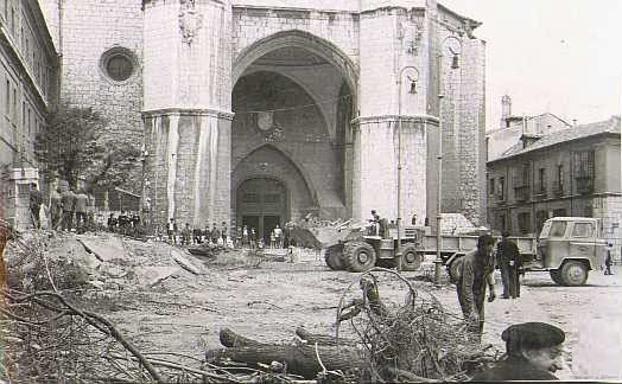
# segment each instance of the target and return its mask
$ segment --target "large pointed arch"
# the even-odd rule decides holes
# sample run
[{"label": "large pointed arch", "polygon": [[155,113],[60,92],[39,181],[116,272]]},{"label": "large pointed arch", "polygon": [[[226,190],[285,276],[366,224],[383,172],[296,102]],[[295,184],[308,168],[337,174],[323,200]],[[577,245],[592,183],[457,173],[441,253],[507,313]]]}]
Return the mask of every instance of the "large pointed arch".
[{"label": "large pointed arch", "polygon": [[299,30],[288,30],[279,32],[261,39],[246,47],[237,57],[234,62],[232,74],[232,84],[235,84],[249,66],[258,59],[268,53],[279,48],[295,46],[305,49],[323,58],[340,70],[341,74],[354,94],[357,89],[358,68],[355,63],[342,51],[334,44],[326,40],[307,32]]}]

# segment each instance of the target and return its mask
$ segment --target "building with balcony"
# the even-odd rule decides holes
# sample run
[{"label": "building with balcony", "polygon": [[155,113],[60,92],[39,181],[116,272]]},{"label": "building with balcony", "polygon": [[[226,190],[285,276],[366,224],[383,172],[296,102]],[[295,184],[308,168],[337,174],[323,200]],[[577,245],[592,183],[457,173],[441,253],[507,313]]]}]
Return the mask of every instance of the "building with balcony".
[{"label": "building with balcony", "polygon": [[20,227],[31,224],[28,208],[29,188],[32,182],[39,183],[38,166],[34,154],[34,143],[36,135],[46,126],[47,115],[56,101],[58,65],[58,55],[37,0],[7,0],[0,2],[0,180],[0,216]]},{"label": "building with balcony", "polygon": [[544,221],[549,218],[559,216],[579,216],[601,218],[603,225],[603,236],[615,244],[615,254],[619,258],[622,233],[620,226],[622,217],[621,157],[620,146],[620,116],[614,116],[608,120],[564,129],[544,135],[522,135],[521,140],[497,158],[487,163],[488,193],[488,220],[494,230],[508,230],[514,235],[535,235],[539,232]]}]

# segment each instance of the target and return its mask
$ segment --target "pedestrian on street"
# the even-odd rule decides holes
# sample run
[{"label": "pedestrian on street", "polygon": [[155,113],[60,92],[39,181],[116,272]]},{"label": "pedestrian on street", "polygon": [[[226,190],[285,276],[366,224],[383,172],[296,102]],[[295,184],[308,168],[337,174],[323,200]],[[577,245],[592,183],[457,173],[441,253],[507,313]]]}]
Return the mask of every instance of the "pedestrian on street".
[{"label": "pedestrian on street", "polygon": [[117,218],[114,217],[114,213],[110,213],[109,218],[108,216],[107,222],[108,230],[111,232],[115,232],[116,230],[117,222]]},{"label": "pedestrian on street", "polygon": [[95,226],[96,202],[95,197],[92,193],[92,190],[89,190],[87,194],[87,226],[89,230],[95,230]]},{"label": "pedestrian on street", "polygon": [[493,367],[485,370],[474,376],[472,380],[478,382],[497,382],[511,380],[531,381],[540,380],[559,380],[553,373],[562,368],[562,345],[565,339],[564,331],[555,326],[540,322],[529,322],[513,325],[504,330],[501,336],[506,343],[506,359],[499,362]]},{"label": "pedestrian on street", "polygon": [[170,244],[175,245],[177,244],[177,234],[178,228],[174,218],[170,218],[169,222],[167,224],[167,234]]},{"label": "pedestrian on street", "polygon": [[211,236],[211,241],[214,245],[218,245],[218,241],[221,237],[221,235],[220,231],[217,227],[217,225],[214,221],[212,225]]},{"label": "pedestrian on street", "polygon": [[61,191],[59,187],[54,190],[52,190],[50,198],[50,208],[51,224],[51,228],[54,230],[58,229],[58,226],[60,223],[62,215],[62,208]]},{"label": "pedestrian on street", "polygon": [[611,272],[611,267],[613,263],[612,260],[611,252],[613,245],[612,243],[608,243],[607,249],[606,251],[605,266],[606,268],[604,274],[607,275],[613,275],[612,270]]},{"label": "pedestrian on street", "polygon": [[488,302],[492,302],[495,298],[493,271],[495,267],[494,262],[493,252],[495,241],[493,237],[489,235],[480,235],[477,241],[477,248],[467,253],[463,258],[460,268],[460,273],[456,285],[459,302],[465,319],[469,324],[469,330],[479,341],[483,332],[484,320],[484,300],[486,293],[486,287],[488,286],[490,290]]},{"label": "pedestrian on street", "polygon": [[67,188],[61,195],[62,206],[63,212],[63,230],[70,231],[73,226],[73,222],[75,199],[76,196],[70,188]]},{"label": "pedestrian on street", "polygon": [[194,228],[193,231],[193,240],[194,244],[201,244],[202,242],[202,237],[201,239],[202,233],[202,232],[200,228]]},{"label": "pedestrian on street", "polygon": [[33,228],[37,229],[41,228],[40,217],[40,209],[43,202],[43,196],[41,192],[40,192],[36,183],[31,183],[30,187],[29,204],[30,211],[33,222]]},{"label": "pedestrian on street", "polygon": [[249,233],[247,225],[245,225],[243,226],[242,235],[242,245],[243,247],[250,246],[250,240]]},{"label": "pedestrian on street", "polygon": [[226,246],[228,237],[228,230],[227,225],[225,221],[224,220],[221,224],[221,237],[224,245]]},{"label": "pedestrian on street", "polygon": [[75,204],[74,209],[76,221],[76,231],[83,231],[85,227],[86,223],[87,214],[88,196],[82,188],[75,198]]},{"label": "pedestrian on street", "polygon": [[503,288],[503,293],[502,298],[504,299],[520,297],[520,283],[519,274],[521,266],[520,253],[518,247],[515,242],[509,239],[510,234],[507,230],[502,233],[502,238],[497,247],[497,262],[501,272]]},{"label": "pedestrian on street", "polygon": [[187,246],[191,244],[192,231],[191,230],[190,225],[189,223],[185,223],[185,226],[182,231],[182,245]]},{"label": "pedestrian on street", "polygon": [[279,225],[277,223],[275,229],[274,227],[274,231],[275,243],[276,247],[280,249],[283,248],[283,241],[282,243],[283,236],[283,232]]}]

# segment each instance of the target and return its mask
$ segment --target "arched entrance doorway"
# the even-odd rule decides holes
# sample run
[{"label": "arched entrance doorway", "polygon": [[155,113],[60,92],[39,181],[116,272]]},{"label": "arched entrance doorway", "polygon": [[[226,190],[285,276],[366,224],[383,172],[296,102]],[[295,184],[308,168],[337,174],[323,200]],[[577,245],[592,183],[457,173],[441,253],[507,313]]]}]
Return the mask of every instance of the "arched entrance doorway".
[{"label": "arched entrance doorway", "polygon": [[[232,125],[232,194],[237,192],[237,187],[241,181],[269,176],[274,176],[281,180],[289,195],[287,216],[292,220],[299,220],[310,214],[329,219],[348,217],[349,189],[350,185],[347,181],[351,176],[351,157],[345,153],[352,150],[348,145],[349,124],[352,118],[353,95],[350,86],[351,80],[333,60],[314,48],[317,42],[313,39],[292,34],[300,39],[293,41],[286,39],[275,45],[269,40],[261,43],[241,57],[236,68],[244,68],[235,77],[236,81],[232,95],[232,104],[235,115]],[[238,222],[241,220],[240,207],[232,201],[232,212]]]},{"label": "arched entrance doorway", "polygon": [[270,234],[277,224],[281,227],[288,219],[288,196],[286,187],[278,180],[271,178],[255,178],[244,181],[238,188],[236,194],[236,199],[237,215],[236,222],[242,226],[246,225],[249,229],[254,228],[257,234],[257,239],[263,238],[265,243],[269,243]]}]

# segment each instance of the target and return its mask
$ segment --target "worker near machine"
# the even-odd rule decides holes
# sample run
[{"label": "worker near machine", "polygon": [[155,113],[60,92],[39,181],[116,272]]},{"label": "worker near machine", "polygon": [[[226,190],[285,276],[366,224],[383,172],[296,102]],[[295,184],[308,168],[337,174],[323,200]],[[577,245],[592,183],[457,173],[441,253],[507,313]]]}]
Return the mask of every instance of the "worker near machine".
[{"label": "worker near machine", "polygon": [[477,382],[488,381],[497,382],[509,380],[533,381],[538,380],[555,380],[559,379],[552,373],[562,368],[562,345],[565,339],[564,331],[555,326],[540,322],[529,322],[513,325],[504,330],[501,336],[506,343],[506,358],[490,368],[474,376],[472,380]]},{"label": "worker near machine", "polygon": [[520,283],[519,274],[521,266],[520,253],[518,247],[515,242],[509,239],[509,232],[505,230],[502,234],[502,238],[497,247],[497,264],[500,268],[501,272],[503,288],[503,293],[502,298],[504,299],[520,297]]},{"label": "worker near machine", "polygon": [[463,257],[459,275],[456,286],[459,302],[465,319],[469,324],[469,331],[473,333],[478,340],[481,340],[481,336],[483,332],[484,318],[484,301],[487,285],[490,290],[488,302],[492,302],[495,298],[493,271],[495,267],[493,252],[495,240],[491,235],[482,235],[478,237],[476,249],[469,252]]}]

